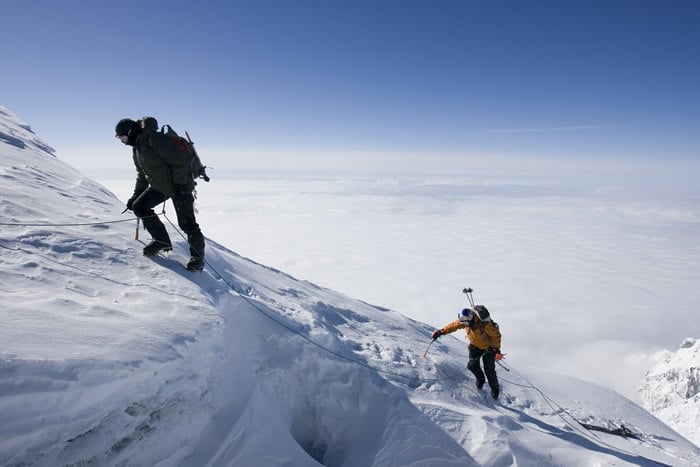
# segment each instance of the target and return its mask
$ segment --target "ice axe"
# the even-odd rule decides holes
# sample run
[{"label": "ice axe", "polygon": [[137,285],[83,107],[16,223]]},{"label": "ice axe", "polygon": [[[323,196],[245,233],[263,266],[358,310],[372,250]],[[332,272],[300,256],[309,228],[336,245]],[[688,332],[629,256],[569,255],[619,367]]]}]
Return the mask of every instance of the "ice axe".
[{"label": "ice axe", "polygon": [[[135,240],[138,240],[139,238],[139,234],[140,218],[137,217],[137,224],[135,232]],[[129,211],[129,207],[126,207],[122,212],[123,215],[128,209]]]},{"label": "ice axe", "polygon": [[510,371],[510,368],[509,368],[502,363],[501,362],[500,360],[496,360],[496,363],[506,371]]},{"label": "ice axe", "polygon": [[423,354],[424,359],[425,358],[433,342],[435,342],[436,338],[431,339],[431,340]]},{"label": "ice axe", "polygon": [[500,366],[506,371],[510,371],[510,368],[509,368],[502,363],[501,360],[504,359],[504,355],[506,354],[497,353],[495,356],[495,362]]}]

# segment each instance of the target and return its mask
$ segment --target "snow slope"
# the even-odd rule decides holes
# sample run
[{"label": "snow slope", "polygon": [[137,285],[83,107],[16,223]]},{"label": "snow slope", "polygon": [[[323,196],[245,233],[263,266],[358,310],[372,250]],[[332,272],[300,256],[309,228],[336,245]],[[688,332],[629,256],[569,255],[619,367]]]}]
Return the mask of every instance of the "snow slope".
[{"label": "snow slope", "polygon": [[[111,193],[53,156],[31,130],[7,110],[0,106],[0,189],[2,193],[0,255],[0,465],[261,466],[635,465],[700,465],[700,450],[638,406],[610,390],[528,367],[526,362],[507,359],[511,372],[500,371],[503,399],[497,404],[475,389],[466,369],[464,338],[445,337],[433,344],[426,358],[422,358],[431,328],[395,312],[359,301],[256,263],[208,240],[206,271],[194,274],[183,269],[188,247],[171,223],[175,218],[169,203],[164,217],[176,246],[168,257],[144,258],[141,253],[145,234],[135,241],[135,222]],[[585,429],[580,423],[617,428],[622,424],[636,437],[627,438]]]},{"label": "snow slope", "polygon": [[676,352],[665,351],[660,355],[657,364],[647,373],[644,383],[640,389],[640,394],[645,407],[670,426],[682,433],[697,445],[700,445],[700,340],[689,338],[683,341]]}]

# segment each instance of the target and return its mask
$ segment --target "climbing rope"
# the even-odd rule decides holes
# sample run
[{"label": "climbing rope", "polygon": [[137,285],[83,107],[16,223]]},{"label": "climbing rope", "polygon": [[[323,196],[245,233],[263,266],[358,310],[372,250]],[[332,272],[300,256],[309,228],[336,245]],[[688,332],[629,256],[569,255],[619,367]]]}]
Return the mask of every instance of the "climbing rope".
[{"label": "climbing rope", "polygon": [[40,253],[17,247],[10,247],[0,242],[0,248],[1,248],[11,251],[20,252],[41,257],[47,261],[58,265],[76,270],[86,275],[95,277],[117,285],[128,287],[139,287],[148,288],[160,293],[171,296],[175,296],[198,302],[209,304],[209,302],[200,298],[191,297],[147,284],[139,283],[129,283],[116,280],[91,271],[80,268],[80,267],[56,260],[46,255]]},{"label": "climbing rope", "polygon": [[[336,357],[350,362],[379,373],[405,379],[414,380],[421,382],[430,382],[446,380],[450,378],[437,378],[427,379],[419,378],[414,375],[408,375],[380,369],[372,366],[364,362],[345,355],[331,349],[315,341],[309,337],[266,311],[261,307],[244,292],[238,290],[236,286],[227,280],[225,276],[218,271],[211,263],[204,260],[207,267],[215,273],[229,288],[246,302],[254,309],[270,320],[305,340],[314,346]],[[172,222],[163,209],[162,215],[181,237],[186,241],[188,240],[185,234]],[[201,252],[194,251],[202,257]]]},{"label": "climbing rope", "polygon": [[[315,341],[309,337],[266,311],[245,293],[241,291],[222,274],[209,262],[205,261],[206,265],[235,293],[251,307],[270,320],[328,354],[378,373],[390,376],[416,381],[420,383],[446,381],[460,382],[464,379],[451,376],[440,378],[422,378],[415,375],[403,374],[374,367],[365,362],[348,356],[333,350]],[[516,370],[510,365],[511,369],[528,385],[516,383],[503,378],[500,379],[512,385],[535,390],[566,425],[588,437],[594,442],[605,446],[622,453],[649,461],[655,464],[666,466],[666,464],[632,453],[603,441],[592,433],[591,428],[580,421]],[[119,285],[131,287],[147,287],[162,293],[173,296],[178,296],[191,300],[202,301],[202,300],[175,293],[145,284],[133,284],[121,282],[101,275],[91,271],[86,271],[76,266],[61,262],[44,255],[21,248],[13,248],[0,243],[0,247],[8,250],[37,255],[51,262],[72,268],[84,273]],[[121,223],[139,219],[135,217],[128,219],[81,223],[8,223],[0,222],[4,226],[47,227],[89,226]],[[163,203],[163,210],[161,214],[167,221],[184,240],[189,241],[182,231],[170,220],[165,212],[165,203]],[[560,414],[565,413],[584,430],[573,425]],[[473,389],[467,388],[473,393],[479,395]],[[468,358],[463,355],[455,354],[459,357]],[[201,252],[197,252],[201,257]],[[498,406],[494,407],[499,410]]]},{"label": "climbing rope", "polygon": [[20,222],[10,223],[0,222],[0,225],[5,226],[37,227],[62,227],[85,226],[103,225],[112,224],[126,222],[138,219],[139,218],[133,217],[132,218],[119,220],[107,221],[90,222],[82,223],[18,223]]}]

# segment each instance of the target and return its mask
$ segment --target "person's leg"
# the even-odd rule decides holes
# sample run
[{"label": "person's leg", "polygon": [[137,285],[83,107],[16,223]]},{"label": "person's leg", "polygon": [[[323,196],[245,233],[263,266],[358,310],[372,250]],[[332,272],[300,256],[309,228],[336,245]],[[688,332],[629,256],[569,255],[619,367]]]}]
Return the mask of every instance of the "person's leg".
[{"label": "person's leg", "polygon": [[467,367],[474,375],[476,379],[476,384],[478,389],[482,388],[485,381],[485,377],[480,364],[480,359],[484,352],[484,351],[470,344],[469,347],[469,359]]},{"label": "person's leg", "polygon": [[494,399],[498,398],[500,391],[500,387],[495,368],[495,353],[492,351],[488,351],[483,354],[482,358],[484,366],[484,371],[490,387],[491,389],[491,394]]},{"label": "person's leg", "polygon": [[153,241],[144,248],[144,254],[150,256],[155,254],[159,251],[168,250],[172,248],[169,236],[165,227],[152,208],[165,201],[166,197],[161,193],[148,187],[135,201],[132,206],[134,214],[142,220],[144,227],[152,237]]},{"label": "person's leg", "polygon": [[176,194],[173,200],[180,228],[187,234],[188,241],[190,249],[192,269],[201,269],[203,265],[205,245],[204,238],[199,226],[196,220],[194,210],[194,198],[192,194]]}]

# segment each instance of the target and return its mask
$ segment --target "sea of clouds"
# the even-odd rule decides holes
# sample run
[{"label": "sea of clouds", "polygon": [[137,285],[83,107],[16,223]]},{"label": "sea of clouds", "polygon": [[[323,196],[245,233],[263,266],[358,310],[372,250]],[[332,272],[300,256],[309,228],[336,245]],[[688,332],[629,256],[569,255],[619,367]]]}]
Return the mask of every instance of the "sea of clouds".
[{"label": "sea of clouds", "polygon": [[[647,165],[631,162],[595,167],[580,165],[554,171],[542,165],[518,171],[512,169],[442,174],[414,174],[283,173],[211,171],[213,182],[198,185],[198,219],[206,236],[251,259],[309,281],[396,311],[439,328],[452,320],[467,302],[461,288],[473,287],[476,301],[487,305],[504,332],[503,351],[542,368],[569,374],[612,388],[635,400],[642,379],[661,349],[675,348],[686,337],[700,336],[700,323],[695,317],[700,295],[697,285],[700,275],[700,194],[694,184],[699,170],[695,165]],[[120,172],[120,176],[92,175],[125,201],[132,194],[133,180]],[[170,203],[165,210],[175,217]]]}]

